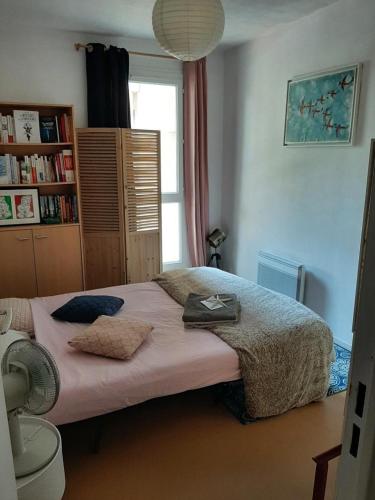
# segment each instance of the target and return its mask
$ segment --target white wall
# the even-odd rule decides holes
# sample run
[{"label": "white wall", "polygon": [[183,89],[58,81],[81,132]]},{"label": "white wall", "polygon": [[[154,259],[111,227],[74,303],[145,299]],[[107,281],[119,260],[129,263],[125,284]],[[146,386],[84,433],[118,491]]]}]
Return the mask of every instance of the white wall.
[{"label": "white wall", "polygon": [[209,203],[210,223],[211,229],[218,226],[222,227],[222,216],[221,212],[222,206],[222,195],[221,191],[222,187],[223,153],[223,113],[224,75],[224,60],[223,53],[217,50],[207,58],[208,99],[208,115],[207,119],[208,125],[208,149],[209,171]]},{"label": "white wall", "polygon": [[[134,51],[143,51],[155,53],[163,53],[155,41],[125,37],[111,37],[43,29],[12,28],[2,27],[0,34],[0,66],[1,70],[0,87],[0,100],[9,101],[21,101],[74,104],[75,108],[76,126],[81,127],[87,126],[85,56],[83,50],[76,52],[73,46],[74,42],[96,42],[121,46]],[[210,198],[210,213],[211,225],[220,224],[222,154],[223,56],[218,52],[208,58],[208,82],[209,90],[208,115],[209,176],[213,194]],[[182,70],[181,62],[150,58],[130,56],[130,73],[136,66],[138,76],[143,66],[147,66],[147,75],[151,66],[155,69],[155,75]]]},{"label": "white wall", "polygon": [[[306,304],[326,318],[336,337],[347,343],[351,343],[351,328],[370,139],[375,136],[375,2],[371,0],[343,0],[294,23],[285,26],[253,42],[226,52],[225,57],[224,157],[223,204],[223,220],[230,237],[226,244],[226,264],[232,270],[245,277],[256,279],[257,253],[261,248],[301,260],[309,271],[306,293]],[[354,147],[305,147],[300,149],[283,147],[283,135],[287,82],[293,76],[355,62],[364,62],[364,70],[357,143]]]},{"label": "white wall", "polygon": [[[84,51],[76,52],[73,46],[74,42],[97,42],[122,46],[130,50],[162,53],[156,43],[151,40],[129,38],[109,37],[70,32],[55,31],[46,29],[28,29],[2,26],[0,34],[0,66],[1,70],[0,87],[0,101],[14,101],[73,104],[75,106],[76,126],[81,127],[87,126],[85,57]],[[208,75],[209,95],[208,111],[209,133],[208,142],[210,161],[209,175],[213,188],[213,193],[210,199],[210,215],[212,219],[212,225],[220,224],[220,206],[222,159],[222,100],[223,86],[222,75],[223,57],[220,53],[208,58]],[[10,479],[11,457],[7,448],[9,437],[5,431],[7,423],[2,411],[4,403],[0,399],[0,465],[2,492],[0,496],[6,500],[12,500]],[[181,64],[177,62],[130,56],[130,71],[136,71],[138,75],[142,74],[142,67],[147,66],[147,74],[150,67],[155,67],[155,74],[166,72],[175,72],[177,67],[181,68]]]},{"label": "white wall", "polygon": [[75,105],[76,119],[76,124],[79,128],[87,125],[86,104],[86,89],[85,56],[83,49],[76,53],[73,46],[74,42],[80,42],[84,43],[93,42],[123,46],[130,50],[160,52],[154,41],[130,38],[108,37],[79,33],[42,29],[16,29],[12,26],[12,30],[2,29],[0,35],[0,66],[2,70],[2,77],[0,81],[0,100],[7,100],[55,103],[67,103]]}]

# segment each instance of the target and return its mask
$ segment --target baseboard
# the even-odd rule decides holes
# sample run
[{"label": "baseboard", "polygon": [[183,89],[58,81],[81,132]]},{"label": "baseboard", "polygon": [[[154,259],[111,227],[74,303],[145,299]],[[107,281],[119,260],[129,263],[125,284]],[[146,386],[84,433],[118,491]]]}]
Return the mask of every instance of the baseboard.
[{"label": "baseboard", "polygon": [[336,337],[334,337],[334,342],[340,346],[350,351],[352,350],[352,345]]}]

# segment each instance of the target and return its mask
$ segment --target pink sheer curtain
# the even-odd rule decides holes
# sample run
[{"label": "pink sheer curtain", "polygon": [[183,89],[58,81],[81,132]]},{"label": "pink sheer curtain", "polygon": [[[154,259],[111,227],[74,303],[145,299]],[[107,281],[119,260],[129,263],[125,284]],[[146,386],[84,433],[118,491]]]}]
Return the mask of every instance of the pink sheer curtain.
[{"label": "pink sheer curtain", "polygon": [[201,266],[207,264],[207,254],[206,237],[208,230],[208,165],[207,142],[207,91],[206,58],[191,62],[183,63],[184,87],[184,177],[185,207],[187,227],[187,237],[190,257],[192,266]]}]

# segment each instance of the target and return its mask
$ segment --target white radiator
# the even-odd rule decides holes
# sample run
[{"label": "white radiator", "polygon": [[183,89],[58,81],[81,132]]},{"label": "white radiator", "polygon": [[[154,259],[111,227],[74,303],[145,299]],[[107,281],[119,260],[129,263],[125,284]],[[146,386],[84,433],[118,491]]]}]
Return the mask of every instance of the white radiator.
[{"label": "white radiator", "polygon": [[304,266],[297,262],[277,256],[271,254],[266,252],[260,251],[258,257],[258,272],[257,281],[259,285],[289,296],[300,302],[303,302],[304,296],[305,273]]}]

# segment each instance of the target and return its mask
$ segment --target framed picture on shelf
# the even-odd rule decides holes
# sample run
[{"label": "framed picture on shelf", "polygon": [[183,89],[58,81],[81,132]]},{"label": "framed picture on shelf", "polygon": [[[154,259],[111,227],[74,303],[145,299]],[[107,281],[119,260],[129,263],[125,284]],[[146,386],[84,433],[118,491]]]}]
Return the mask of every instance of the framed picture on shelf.
[{"label": "framed picture on shelf", "polygon": [[296,77],[288,82],[287,100],[284,137],[284,146],[291,146],[352,145],[354,136],[358,106],[362,65],[358,64],[347,66]]},{"label": "framed picture on shelf", "polygon": [[38,189],[0,189],[0,226],[24,225],[31,224],[40,224],[39,196],[38,195]]}]

